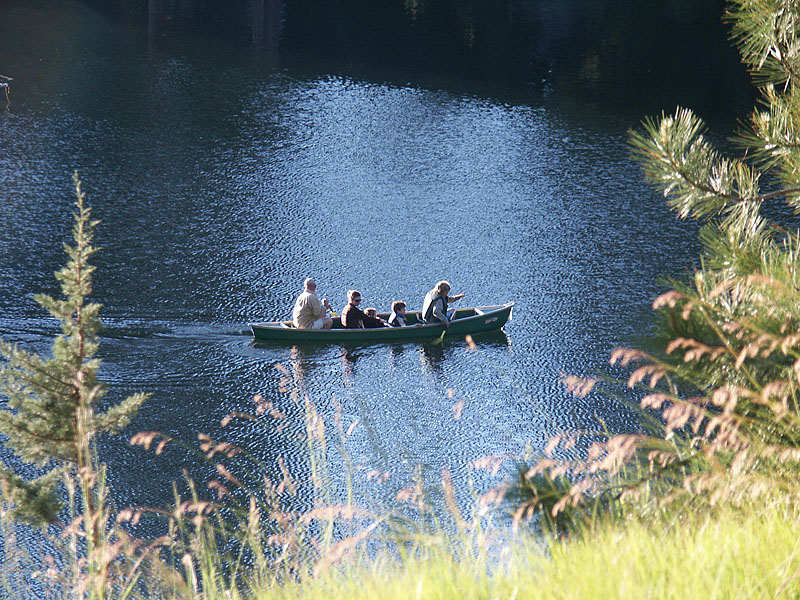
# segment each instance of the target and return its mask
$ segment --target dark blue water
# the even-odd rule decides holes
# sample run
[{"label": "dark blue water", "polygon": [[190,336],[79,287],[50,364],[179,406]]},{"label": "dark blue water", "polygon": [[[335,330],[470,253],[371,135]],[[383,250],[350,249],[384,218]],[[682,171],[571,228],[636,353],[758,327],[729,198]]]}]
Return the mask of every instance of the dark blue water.
[{"label": "dark blue water", "polygon": [[[193,444],[199,432],[243,445],[270,463],[283,456],[302,480],[309,471],[303,448],[291,435],[303,430],[302,412],[281,388],[281,365],[290,375],[283,385],[311,399],[327,423],[331,447],[335,446],[334,416],[339,406],[345,427],[359,419],[346,447],[356,464],[392,474],[375,495],[391,498],[418,464],[433,482],[445,466],[463,487],[473,458],[540,447],[557,431],[605,424],[612,432],[636,429],[635,414],[603,396],[572,399],[558,382],[562,373],[597,373],[615,345],[634,342],[650,326],[650,302],[664,287],[660,275],[683,277],[698,252],[695,227],[676,221],[630,160],[626,134],[644,115],[642,98],[614,96],[600,55],[562,56],[577,72],[552,70],[551,81],[517,81],[518,71],[498,72],[498,79],[449,69],[447,61],[425,72],[407,56],[399,73],[380,52],[372,62],[368,45],[357,55],[298,42],[303,24],[284,6],[286,49],[263,49],[194,31],[154,31],[77,4],[55,9],[44,4],[6,3],[0,8],[0,73],[14,77],[8,109],[0,98],[0,336],[45,351],[58,327],[31,299],[32,293],[58,293],[52,273],[64,263],[61,242],[69,241],[72,171],[79,170],[99,225],[94,300],[104,304],[103,375],[116,399],[142,390],[153,394],[125,435],[101,443],[118,505],[166,503],[188,455],[172,444],[159,456],[128,446],[126,440],[139,430],[159,430]],[[365,305],[385,310],[398,298],[419,309],[425,292],[439,279],[448,279],[467,306],[516,302],[513,319],[501,333],[479,338],[474,352],[460,339],[437,344],[299,347],[254,345],[247,322],[286,318],[306,276],[316,277],[320,292],[339,310],[350,287],[362,290]],[[289,416],[289,429],[276,435],[270,419],[219,426],[230,411],[253,411],[253,394],[261,394]],[[547,3],[519,4],[533,31],[564,18]],[[662,99],[670,111],[680,80],[665,94],[643,89],[647,107]],[[331,449],[332,474],[341,481],[342,459]],[[561,49],[556,35],[551,45],[537,37],[538,53]],[[738,115],[711,111],[713,117],[726,124]],[[686,99],[699,96],[689,85]]]}]

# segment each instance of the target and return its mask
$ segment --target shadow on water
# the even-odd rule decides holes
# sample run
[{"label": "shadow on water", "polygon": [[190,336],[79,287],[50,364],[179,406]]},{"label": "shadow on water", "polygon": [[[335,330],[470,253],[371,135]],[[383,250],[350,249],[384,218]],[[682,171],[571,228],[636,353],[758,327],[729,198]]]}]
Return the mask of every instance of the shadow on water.
[{"label": "shadow on water", "polygon": [[[363,358],[367,362],[376,355],[384,355],[387,359],[387,371],[405,368],[403,357],[413,353],[419,356],[421,372],[435,373],[442,372],[445,363],[453,351],[467,348],[474,352],[504,350],[511,351],[511,342],[507,332],[501,330],[472,334],[472,345],[463,337],[446,337],[439,340],[421,341],[410,341],[406,343],[375,343],[371,344],[359,343],[282,343],[258,341],[251,341],[250,346],[257,352],[262,351],[265,355],[288,369],[299,389],[306,393],[310,390],[308,381],[315,371],[328,371],[332,361],[339,363],[343,384],[349,386],[358,369],[358,364]],[[374,368],[371,364],[368,369]]]}]

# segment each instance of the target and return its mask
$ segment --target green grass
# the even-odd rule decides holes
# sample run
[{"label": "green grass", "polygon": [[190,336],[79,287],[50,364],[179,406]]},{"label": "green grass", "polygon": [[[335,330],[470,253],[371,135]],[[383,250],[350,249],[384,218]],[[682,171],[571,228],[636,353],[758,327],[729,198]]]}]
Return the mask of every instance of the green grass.
[{"label": "green grass", "polygon": [[655,526],[632,523],[607,526],[578,540],[554,542],[547,557],[535,540],[519,539],[500,553],[490,570],[481,559],[454,560],[453,553],[443,548],[426,548],[418,551],[416,558],[377,558],[340,568],[311,580],[256,590],[255,597],[261,599],[331,600],[335,599],[428,600],[451,599],[578,599],[588,598],[641,599],[645,598],[670,599],[798,598],[800,590],[800,519],[775,507],[744,513],[724,512],[720,515]]}]

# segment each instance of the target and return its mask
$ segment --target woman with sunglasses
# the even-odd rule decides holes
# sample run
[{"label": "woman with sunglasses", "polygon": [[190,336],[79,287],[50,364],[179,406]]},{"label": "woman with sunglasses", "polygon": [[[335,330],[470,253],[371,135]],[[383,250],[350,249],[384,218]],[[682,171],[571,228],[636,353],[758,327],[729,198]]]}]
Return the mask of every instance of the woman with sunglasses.
[{"label": "woman with sunglasses", "polygon": [[387,325],[385,321],[378,317],[371,317],[363,312],[359,307],[360,303],[362,299],[361,294],[358,290],[350,290],[347,292],[348,304],[342,311],[341,316],[341,321],[344,328],[370,328],[383,327]]}]

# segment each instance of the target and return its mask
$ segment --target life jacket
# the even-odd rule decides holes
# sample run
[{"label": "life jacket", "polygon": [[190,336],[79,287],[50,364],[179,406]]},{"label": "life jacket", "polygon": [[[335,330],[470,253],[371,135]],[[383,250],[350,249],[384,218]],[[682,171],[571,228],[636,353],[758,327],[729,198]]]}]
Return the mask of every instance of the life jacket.
[{"label": "life jacket", "polygon": [[[438,319],[434,318],[433,314],[435,307],[437,301],[441,301],[442,307],[442,311],[446,316],[447,312],[447,299],[439,293],[432,298],[427,306],[423,306],[423,321],[426,323],[441,323]],[[426,296],[426,303],[428,300],[429,296]]]}]

